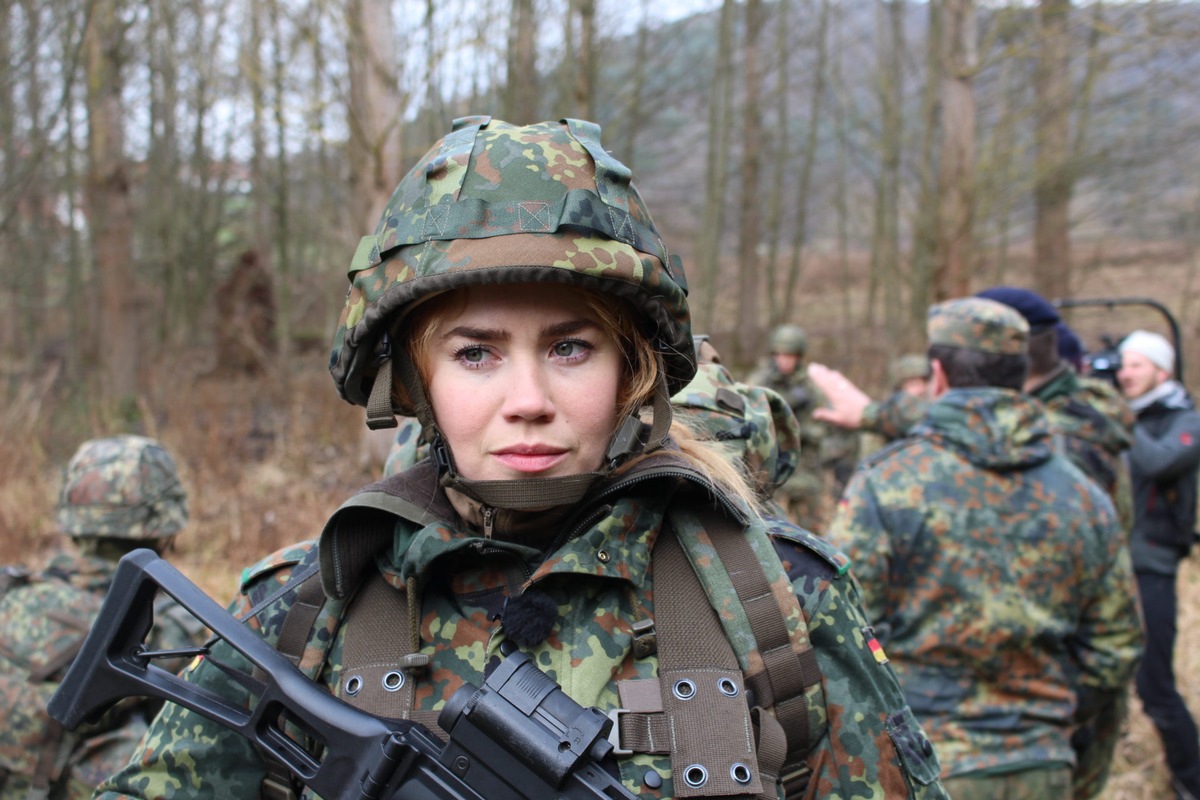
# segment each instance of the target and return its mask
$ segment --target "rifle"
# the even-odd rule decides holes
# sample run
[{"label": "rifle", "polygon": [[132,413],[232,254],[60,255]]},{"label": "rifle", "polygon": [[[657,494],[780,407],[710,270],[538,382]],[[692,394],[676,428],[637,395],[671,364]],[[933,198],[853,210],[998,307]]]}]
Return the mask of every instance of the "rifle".
[{"label": "rifle", "polygon": [[[407,720],[384,720],[340,701],[308,678],[287,659],[151,550],[141,548],[122,557],[99,615],[66,676],[48,705],[50,715],[69,729],[99,717],[110,705],[127,696],[150,696],[176,703],[244,736],[326,800],[533,800],[541,797],[568,800],[634,800],[635,796],[599,765],[614,750],[607,738],[613,724],[600,709],[579,706],[520,650],[506,656],[479,687],[467,683],[449,698],[437,720],[450,737],[445,746],[423,726]],[[212,645],[222,639],[265,674],[264,681],[225,665],[218,665],[252,692],[246,704],[190,682],[152,663],[154,659],[194,654],[209,655]],[[162,589],[215,634],[208,644],[192,652],[148,652],[144,641],[153,624],[153,600]],[[284,730],[290,722],[319,744],[308,748]]]}]

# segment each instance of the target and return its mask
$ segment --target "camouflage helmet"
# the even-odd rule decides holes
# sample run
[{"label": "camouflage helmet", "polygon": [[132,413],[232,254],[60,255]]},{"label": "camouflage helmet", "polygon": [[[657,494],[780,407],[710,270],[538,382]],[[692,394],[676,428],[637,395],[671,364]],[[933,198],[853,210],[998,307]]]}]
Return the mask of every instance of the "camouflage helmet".
[{"label": "camouflage helmet", "polygon": [[173,536],[185,526],[188,518],[186,495],[179,479],[174,461],[159,442],[142,436],[124,435],[87,441],[79,447],[67,466],[57,508],[57,526],[64,533],[77,538],[155,539]]},{"label": "camouflage helmet", "polygon": [[390,372],[390,334],[398,320],[417,303],[437,293],[465,286],[525,282],[555,282],[572,284],[625,298],[640,312],[639,326],[663,359],[667,388],[672,394],[692,379],[695,369],[685,278],[679,259],[668,252],[631,180],[631,171],[602,148],[597,124],[571,119],[519,127],[484,116],[457,119],[449,133],[426,153],[399,183],[374,233],[362,239],[349,268],[350,285],[332,346],[330,372],[342,398],[368,408],[369,420],[382,403],[385,413],[413,414],[414,408],[396,407],[379,390],[371,401],[376,375],[385,364]]},{"label": "camouflage helmet", "polygon": [[694,379],[670,400],[678,416],[696,430],[717,442],[732,460],[740,460],[758,493],[766,501],[793,474],[799,461],[801,446],[800,423],[782,395],[770,388],[737,382],[720,362],[702,362]]},{"label": "camouflage helmet", "polygon": [[927,354],[909,353],[896,358],[889,364],[889,376],[893,386],[898,386],[905,381],[911,379],[928,379],[931,374],[931,366]]},{"label": "camouflage helmet", "polygon": [[792,354],[801,356],[805,355],[807,347],[807,336],[802,328],[793,324],[783,324],[775,328],[772,334],[770,343],[771,353]]}]

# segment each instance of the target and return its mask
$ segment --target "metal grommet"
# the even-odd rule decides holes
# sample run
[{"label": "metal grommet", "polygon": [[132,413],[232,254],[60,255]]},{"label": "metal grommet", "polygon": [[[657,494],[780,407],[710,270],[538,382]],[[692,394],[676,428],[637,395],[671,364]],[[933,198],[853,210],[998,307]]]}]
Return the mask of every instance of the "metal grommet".
[{"label": "metal grommet", "polygon": [[362,688],[363,682],[361,676],[353,675],[348,678],[345,683],[345,693],[350,696],[357,695]]},{"label": "metal grommet", "polygon": [[699,788],[705,786],[709,776],[706,768],[700,764],[693,764],[686,767],[683,772],[683,778],[685,783],[691,788]]},{"label": "metal grommet", "polygon": [[717,687],[720,693],[728,697],[738,697],[740,690],[736,682],[729,678],[720,678],[717,683]]},{"label": "metal grommet", "polygon": [[611,554],[606,549],[602,549],[597,552],[597,557],[600,562],[607,564],[611,558]]},{"label": "metal grommet", "polygon": [[382,685],[385,690],[389,692],[394,692],[399,690],[405,685],[405,677],[403,673],[399,671],[390,671],[382,677]]},{"label": "metal grommet", "polygon": [[691,679],[682,679],[675,682],[672,688],[672,692],[675,697],[681,700],[690,700],[696,695],[696,685]]},{"label": "metal grommet", "polygon": [[750,768],[745,763],[735,762],[730,768],[730,776],[734,782],[740,785],[746,785],[750,783],[752,776]]}]

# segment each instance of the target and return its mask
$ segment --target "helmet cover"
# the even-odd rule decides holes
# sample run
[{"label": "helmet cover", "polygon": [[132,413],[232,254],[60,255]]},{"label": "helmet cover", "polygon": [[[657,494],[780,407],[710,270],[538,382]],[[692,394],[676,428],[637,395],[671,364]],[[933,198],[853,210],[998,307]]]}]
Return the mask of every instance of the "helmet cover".
[{"label": "helmet cover", "polygon": [[57,525],[60,531],[76,538],[114,538],[138,540],[171,537],[186,525],[188,517],[186,494],[180,482],[174,461],[160,443],[147,437],[124,435],[91,440],[80,446],[67,466],[57,508]]},{"label": "helmet cover", "polygon": [[799,326],[792,324],[783,324],[774,329],[771,339],[771,353],[792,354],[803,356],[806,352],[807,346],[807,337],[805,331]]},{"label": "helmet cover", "polygon": [[[631,180],[631,171],[601,147],[599,126],[573,119],[519,127],[487,117],[456,119],[453,130],[420,159],[397,186],[374,233],[361,241],[348,273],[350,284],[331,350],[330,371],[341,397],[352,403],[367,406],[376,373],[383,360],[390,357],[388,337],[398,321],[414,304],[441,292],[467,286],[530,282],[562,282],[625,298],[638,313],[638,326],[662,357],[668,390],[674,393],[692,378],[695,368],[685,277],[680,263],[667,250]],[[396,413],[411,414],[412,408],[395,408]]]}]

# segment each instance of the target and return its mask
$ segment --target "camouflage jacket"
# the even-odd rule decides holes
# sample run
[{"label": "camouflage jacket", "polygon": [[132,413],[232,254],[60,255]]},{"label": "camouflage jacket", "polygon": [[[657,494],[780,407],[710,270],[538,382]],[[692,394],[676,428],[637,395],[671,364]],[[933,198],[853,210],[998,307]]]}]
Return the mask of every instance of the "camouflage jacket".
[{"label": "camouflage jacket", "polygon": [[[578,703],[607,710],[618,707],[617,681],[656,676],[657,655],[634,653],[632,624],[654,608],[649,576],[650,550],[671,509],[679,484],[651,464],[637,472],[625,472],[596,503],[573,509],[578,528],[555,524],[548,537],[563,541],[546,549],[503,539],[484,540],[452,511],[440,489],[424,489],[425,524],[398,517],[385,549],[366,569],[380,571],[393,587],[415,577],[421,591],[420,647],[431,659],[430,671],[418,681],[413,699],[416,710],[438,709],[466,680],[480,685],[483,670],[506,638],[500,616],[514,575],[552,598],[559,609],[548,639],[524,649]],[[815,650],[823,679],[812,690],[808,715],[814,743],[808,762],[814,770],[806,798],[943,798],[934,751],[906,705],[894,672],[873,653],[856,591],[842,555],[786,523],[776,521],[773,537],[803,611],[802,625]],[[245,798],[257,796],[264,768],[258,754],[245,741],[186,711],[169,705],[155,721],[129,766],[103,786],[102,798]],[[241,616],[277,589],[315,545],[310,541],[276,554],[244,572],[242,590],[230,609]],[[615,766],[627,788],[643,798],[673,797],[669,756],[635,754],[618,759]],[[355,624],[352,616],[345,624],[317,625],[301,663],[320,662],[318,681],[337,693],[346,630]],[[244,663],[219,644],[213,655],[185,672],[187,679],[233,696],[243,696],[243,690],[209,662],[214,657],[244,668]],[[292,592],[272,600],[247,624],[274,643]],[[373,491],[409,493],[402,485],[420,475],[423,485],[437,480],[426,462],[376,485]],[[328,525],[319,545],[324,558],[331,534]],[[681,541],[704,531],[676,529]]]},{"label": "camouflage jacket", "polygon": [[1141,650],[1140,616],[1128,551],[1108,497],[1055,449],[1041,405],[1027,396],[1001,389],[951,390],[931,405],[927,418],[906,438],[870,457],[850,482],[833,522],[829,538],[851,555],[868,615],[899,676],[909,702],[934,741],[945,777],[992,769],[1016,769],[1053,762],[1073,764],[1072,721],[1080,703],[1108,703],[1132,676]]},{"label": "camouflage jacket", "polygon": [[864,410],[861,426],[862,431],[878,434],[890,442],[905,437],[911,428],[923,419],[929,407],[929,402],[925,397],[913,395],[906,392],[896,391],[883,400],[870,403]]},{"label": "camouflage jacket", "polygon": [[1133,523],[1133,508],[1129,472],[1121,456],[1133,443],[1132,431],[1135,420],[1134,413],[1111,385],[1098,380],[1080,377],[1065,362],[1061,368],[1029,393],[1044,404],[1050,427],[1057,437],[1061,451],[1110,495],[1118,512],[1118,516],[1124,530],[1129,531]]},{"label": "camouflage jacket", "polygon": [[[115,573],[116,563],[108,559],[65,553],[55,556],[46,569],[18,583],[0,598],[0,687],[4,696],[0,709],[0,798],[26,798],[45,745],[53,748],[54,734],[47,730],[50,721],[44,709],[92,622]],[[90,798],[97,784],[127,761],[159,704],[141,700],[126,700],[97,722],[62,737],[48,775],[51,798]],[[156,609],[156,623],[149,643],[156,649],[173,649],[195,644],[202,630],[169,599]]]}]

